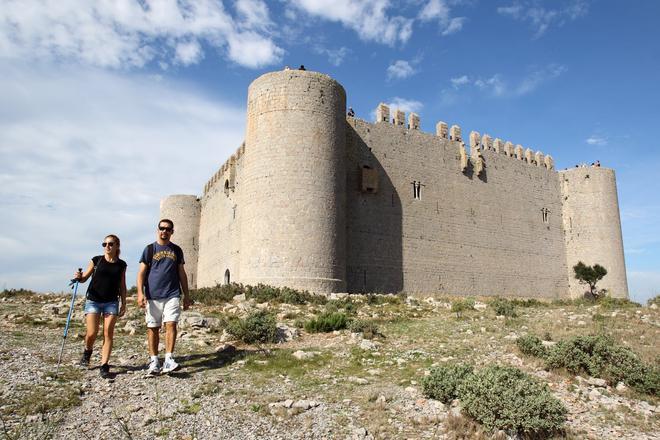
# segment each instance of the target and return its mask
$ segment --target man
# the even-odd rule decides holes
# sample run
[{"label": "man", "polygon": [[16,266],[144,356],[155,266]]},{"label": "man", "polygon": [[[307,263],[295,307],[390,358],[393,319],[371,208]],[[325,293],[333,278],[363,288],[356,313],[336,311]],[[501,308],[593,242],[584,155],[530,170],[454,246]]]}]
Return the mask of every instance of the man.
[{"label": "man", "polygon": [[163,219],[158,223],[157,240],[145,248],[141,257],[137,280],[137,299],[139,307],[146,308],[147,337],[150,360],[147,372],[150,375],[157,375],[162,371],[158,358],[159,334],[161,326],[165,322],[166,332],[166,352],[162,372],[167,373],[174,371],[179,367],[173,357],[177,333],[177,323],[179,319],[181,306],[180,301],[183,292],[183,310],[187,310],[190,304],[187,276],[184,269],[184,257],[181,248],[170,241],[174,231],[174,223],[168,219]]}]

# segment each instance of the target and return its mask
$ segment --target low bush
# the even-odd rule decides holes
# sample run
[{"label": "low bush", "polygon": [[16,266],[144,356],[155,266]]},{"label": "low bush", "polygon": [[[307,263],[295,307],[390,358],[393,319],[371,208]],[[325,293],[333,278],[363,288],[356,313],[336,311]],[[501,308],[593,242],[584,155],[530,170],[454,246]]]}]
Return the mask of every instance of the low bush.
[{"label": "low bush", "polygon": [[655,297],[651,298],[647,301],[648,306],[655,305],[660,307],[660,295],[656,295]]},{"label": "low bush", "polygon": [[501,315],[507,317],[518,317],[515,308],[514,303],[506,299],[502,298],[495,298],[489,303],[497,315],[499,316]]},{"label": "low bush", "polygon": [[249,314],[245,319],[236,319],[228,322],[226,329],[230,334],[236,337],[244,342],[249,344],[258,342],[261,343],[276,342],[277,329],[276,324],[276,320],[274,316],[266,311],[259,310]]},{"label": "low bush", "polygon": [[392,304],[396,305],[401,304],[405,301],[405,294],[399,294],[395,295],[389,294],[366,294],[366,301],[368,305],[373,305]]},{"label": "low bush", "polygon": [[516,342],[519,349],[523,354],[536,357],[545,358],[547,354],[547,350],[545,346],[543,346],[541,339],[534,335],[527,335],[519,337]]},{"label": "low bush", "polygon": [[337,312],[325,312],[320,315],[304,323],[304,327],[306,331],[312,333],[329,332],[346,328],[348,323],[348,318],[345,313]]},{"label": "low bush", "polygon": [[514,431],[519,434],[540,436],[560,430],[566,419],[567,410],[560,401],[551,394],[547,386],[539,382],[529,375],[513,367],[492,365],[467,376],[459,386],[457,393],[460,399],[464,412],[490,430]]},{"label": "low bush", "polygon": [[464,298],[466,299],[455,300],[452,302],[451,309],[452,312],[456,313],[458,319],[461,317],[462,312],[470,310],[474,310],[475,300],[472,298]]},{"label": "low bush", "polygon": [[194,301],[202,303],[206,305],[215,305],[228,302],[232,300],[234,296],[244,293],[245,289],[243,285],[235,283],[219,285],[212,287],[208,287],[196,289],[191,291],[191,297]]},{"label": "low bush", "polygon": [[5,297],[9,298],[16,297],[23,297],[36,295],[37,293],[33,291],[26,289],[21,288],[19,289],[5,289],[0,292],[0,297]]},{"label": "low bush", "polygon": [[621,381],[640,392],[652,395],[657,395],[660,385],[660,369],[645,365],[633,351],[617,344],[610,337],[603,335],[591,335],[589,336],[579,336],[558,342],[552,349],[548,350],[546,361],[548,368],[563,368],[573,374],[585,373],[592,376],[605,379],[610,385],[615,385]]},{"label": "low bush", "polygon": [[459,387],[473,372],[473,367],[465,364],[446,364],[448,365],[439,366],[431,369],[430,374],[422,379],[422,384],[423,392],[427,397],[435,399],[447,404],[458,397],[458,391]]},{"label": "low bush", "polygon": [[326,304],[326,311],[331,312],[335,312],[342,311],[347,314],[352,315],[356,313],[359,308],[360,304],[356,301],[355,301],[350,297],[349,296],[339,299],[329,300]]},{"label": "low bush", "polygon": [[363,337],[370,339],[383,336],[377,324],[373,321],[369,320],[356,319],[349,322],[348,326],[349,330],[353,333],[362,333]]}]

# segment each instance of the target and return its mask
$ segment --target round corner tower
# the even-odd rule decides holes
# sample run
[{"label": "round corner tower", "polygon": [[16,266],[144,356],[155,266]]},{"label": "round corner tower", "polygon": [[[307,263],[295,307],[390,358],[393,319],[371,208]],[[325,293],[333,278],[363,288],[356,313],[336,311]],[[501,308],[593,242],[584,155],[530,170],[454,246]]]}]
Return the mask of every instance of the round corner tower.
[{"label": "round corner tower", "polygon": [[171,219],[174,223],[174,229],[175,233],[172,237],[172,241],[181,247],[184,254],[186,273],[188,277],[188,281],[190,289],[195,289],[197,285],[197,268],[199,244],[199,231],[201,208],[200,200],[194,195],[171,195],[161,200],[160,205],[160,218]]},{"label": "round corner tower", "polygon": [[563,205],[563,221],[565,236],[569,285],[569,293],[571,297],[579,297],[587,290],[585,285],[580,285],[574,275],[573,266],[581,261],[588,265],[599,264],[607,269],[607,275],[598,283],[597,287],[607,289],[611,296],[623,298],[629,297],[624,257],[623,244],[615,175],[614,170],[597,167],[581,167],[559,172]]},{"label": "round corner tower", "polygon": [[329,76],[316,72],[297,70],[286,70],[264,74],[253,81],[248,90],[247,119],[244,164],[241,186],[244,201],[241,210],[241,243],[240,252],[241,282],[249,284],[263,283],[278,286],[286,286],[318,292],[336,292],[345,290],[346,254],[346,221],[345,120],[346,98],[344,88]]}]

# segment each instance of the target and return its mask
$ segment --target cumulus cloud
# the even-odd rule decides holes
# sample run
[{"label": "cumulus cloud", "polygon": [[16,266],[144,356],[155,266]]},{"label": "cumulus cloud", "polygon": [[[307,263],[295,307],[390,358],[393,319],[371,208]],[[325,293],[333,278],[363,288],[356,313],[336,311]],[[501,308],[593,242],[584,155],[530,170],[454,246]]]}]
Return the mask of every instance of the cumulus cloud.
[{"label": "cumulus cloud", "polygon": [[586,138],[585,142],[590,145],[601,146],[603,146],[608,144],[608,140],[605,138],[601,136],[594,134]]},{"label": "cumulus cloud", "polygon": [[[158,1],[110,0],[89,1],[85,0],[33,0],[29,6],[20,1],[2,0],[0,10],[0,56],[8,58],[70,60],[89,65],[114,68],[140,67],[154,61],[165,67],[171,63],[192,64],[203,58],[203,45],[223,49],[230,60],[247,67],[258,67],[279,62],[284,51],[276,45],[267,31],[271,24],[266,3],[260,0],[237,0],[236,5],[236,19],[224,8],[222,2],[211,0],[162,0]],[[247,54],[243,50],[254,50]]]},{"label": "cumulus cloud", "polygon": [[507,16],[519,21],[528,22],[534,31],[535,39],[541,36],[552,26],[562,27],[567,21],[573,21],[587,14],[589,7],[587,0],[569,0],[555,3],[553,8],[545,8],[541,6],[535,1],[518,1],[508,6],[498,7],[497,11],[500,15]]},{"label": "cumulus cloud", "polygon": [[355,31],[362,40],[393,45],[397,43],[406,43],[412,34],[412,27],[414,20],[400,16],[392,16],[387,13],[390,6],[390,0],[291,0],[290,4],[299,10],[311,16],[339,23],[346,27]]},{"label": "cumulus cloud", "polygon": [[416,70],[410,62],[403,60],[397,60],[387,68],[387,75],[388,79],[404,79],[409,77],[415,74]]},{"label": "cumulus cloud", "polygon": [[496,74],[486,79],[477,79],[474,83],[479,89],[487,91],[495,96],[501,96],[505,94],[507,90],[506,86],[503,81],[500,74]]},{"label": "cumulus cloud", "polygon": [[455,33],[461,30],[467,18],[465,17],[451,17],[451,9],[445,0],[429,0],[423,7],[418,15],[419,19],[424,22],[433,21],[437,21],[440,27],[441,33],[444,36]]},{"label": "cumulus cloud", "polygon": [[154,224],[158,215],[158,199],[176,193],[200,194],[206,180],[240,144],[244,129],[244,108],[212,100],[187,84],[154,77],[103,72],[92,69],[24,66],[6,63],[0,64],[0,97],[0,157],[0,241],[0,286],[25,287],[40,290],[62,289],[73,268],[86,265],[90,257],[100,253],[100,241],[107,233],[116,233],[122,240],[122,255],[129,264],[128,284],[134,284],[136,262],[142,247],[153,239]]}]

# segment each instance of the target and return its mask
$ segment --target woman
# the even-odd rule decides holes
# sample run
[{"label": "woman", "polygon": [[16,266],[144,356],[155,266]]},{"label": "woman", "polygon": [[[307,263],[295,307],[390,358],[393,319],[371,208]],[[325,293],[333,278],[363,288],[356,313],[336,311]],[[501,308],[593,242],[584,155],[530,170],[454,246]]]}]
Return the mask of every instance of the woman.
[{"label": "woman", "polygon": [[84,273],[80,270],[74,274],[74,278],[83,283],[92,276],[87,292],[84,311],[86,320],[86,334],[84,342],[84,350],[80,365],[85,366],[89,365],[95,340],[98,332],[101,314],[104,318],[104,340],[102,348],[100,375],[104,378],[110,378],[108,362],[112,348],[115,323],[117,319],[125,314],[126,306],[126,285],[125,276],[127,264],[119,258],[120,252],[120,241],[117,235],[107,235],[102,244],[104,251],[103,255],[93,257]]}]

